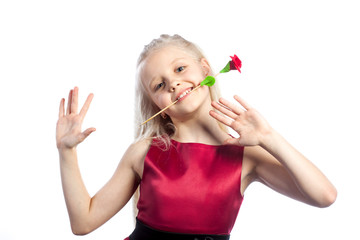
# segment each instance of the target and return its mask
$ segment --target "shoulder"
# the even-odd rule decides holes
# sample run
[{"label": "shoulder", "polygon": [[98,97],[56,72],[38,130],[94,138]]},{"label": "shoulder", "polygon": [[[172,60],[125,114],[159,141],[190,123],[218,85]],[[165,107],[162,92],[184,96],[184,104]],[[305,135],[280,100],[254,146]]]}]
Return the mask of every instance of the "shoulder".
[{"label": "shoulder", "polygon": [[246,146],[248,147],[244,147],[243,164],[243,171],[244,175],[250,177],[253,181],[257,179],[258,178],[257,173],[260,167],[267,163],[273,162],[273,156],[269,154],[266,150],[259,146]]},{"label": "shoulder", "polygon": [[273,156],[267,151],[261,147],[259,146],[255,146],[251,147],[245,147],[244,154],[244,161],[248,167],[248,173],[252,175],[255,179],[259,180],[259,178],[262,172],[267,171],[271,171],[271,169],[281,166],[281,163]]},{"label": "shoulder", "polygon": [[126,151],[121,161],[121,164],[125,165],[128,167],[132,168],[141,179],[142,173],[144,160],[147,153],[151,145],[152,141],[152,139],[142,139],[131,144]]},{"label": "shoulder", "polygon": [[126,156],[133,156],[131,157],[143,156],[143,155],[145,156],[152,142],[152,139],[143,139],[138,141],[137,141],[133,143],[130,145],[125,153]]},{"label": "shoulder", "polygon": [[259,181],[259,174],[258,176],[259,167],[263,166],[263,164],[271,159],[271,155],[269,153],[259,146],[248,146],[244,147],[243,157],[242,170],[242,177],[241,192],[243,195],[245,191],[250,184],[255,181]]},{"label": "shoulder", "polygon": [[264,161],[266,161],[267,158],[269,158],[270,154],[260,146],[249,146],[244,148],[244,160],[248,161],[252,163],[252,165],[256,166],[258,164]]}]

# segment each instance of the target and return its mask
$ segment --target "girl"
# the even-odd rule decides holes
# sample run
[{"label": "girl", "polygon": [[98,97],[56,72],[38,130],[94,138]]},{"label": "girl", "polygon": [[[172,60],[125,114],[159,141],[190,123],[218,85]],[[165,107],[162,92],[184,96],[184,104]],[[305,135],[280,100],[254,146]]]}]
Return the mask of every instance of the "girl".
[{"label": "girl", "polygon": [[[56,136],[60,159],[62,184],[73,233],[81,235],[89,233],[100,226],[122,209],[140,185],[136,228],[128,239],[134,240],[143,239],[228,239],[247,188],[253,181],[258,181],[285,195],[308,204],[319,207],[327,207],[336,200],[337,191],[319,169],[294,148],[278,133],[272,128],[260,114],[240,97],[236,96],[237,105],[218,97],[216,84],[211,87],[204,86],[190,93],[207,75],[213,75],[210,65],[199,49],[192,43],[177,35],[171,36],[163,35],[146,46],[139,58],[137,66],[137,128],[137,139],[126,151],[111,179],[98,193],[90,197],[81,178],[77,161],[76,146],[92,133],[96,129],[90,128],[81,133],[81,125],[94,95],[89,95],[82,108],[78,114],[78,87],[70,91],[67,107],[65,112],[65,99],[61,99]],[[175,100],[180,100],[160,116],[143,125],[140,124]],[[225,129],[229,126],[239,134],[238,138],[231,137]]]}]

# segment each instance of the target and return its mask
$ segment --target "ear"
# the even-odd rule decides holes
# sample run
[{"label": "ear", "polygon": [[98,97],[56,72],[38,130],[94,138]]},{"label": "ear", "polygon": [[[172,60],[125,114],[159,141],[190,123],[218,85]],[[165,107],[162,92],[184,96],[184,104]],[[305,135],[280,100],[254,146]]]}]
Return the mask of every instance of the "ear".
[{"label": "ear", "polygon": [[207,59],[203,58],[200,61],[201,66],[203,70],[205,76],[209,76],[207,75],[212,74],[211,72],[211,68],[209,63],[208,63]]}]

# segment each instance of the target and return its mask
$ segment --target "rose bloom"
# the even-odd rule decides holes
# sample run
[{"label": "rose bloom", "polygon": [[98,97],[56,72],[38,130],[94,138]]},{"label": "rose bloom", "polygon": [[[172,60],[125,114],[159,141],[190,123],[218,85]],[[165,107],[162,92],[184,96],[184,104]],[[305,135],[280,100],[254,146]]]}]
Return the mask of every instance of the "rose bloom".
[{"label": "rose bloom", "polygon": [[240,67],[241,69],[242,64],[241,60],[237,57],[238,56],[234,54],[234,55],[232,58],[231,56],[229,57],[233,60],[230,63],[230,70],[237,70],[241,73]]}]

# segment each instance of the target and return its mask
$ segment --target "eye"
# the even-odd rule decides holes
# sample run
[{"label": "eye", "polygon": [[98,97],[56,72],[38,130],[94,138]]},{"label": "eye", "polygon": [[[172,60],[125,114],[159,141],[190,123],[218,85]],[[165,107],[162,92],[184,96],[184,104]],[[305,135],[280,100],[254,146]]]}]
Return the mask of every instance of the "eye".
[{"label": "eye", "polygon": [[181,66],[177,68],[176,71],[176,72],[180,72],[184,70],[186,68],[183,66]]},{"label": "eye", "polygon": [[165,82],[162,82],[160,83],[155,86],[155,90],[157,90],[164,86],[165,84]]}]

